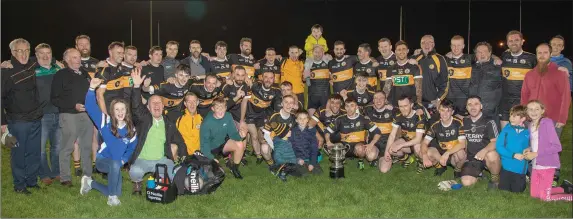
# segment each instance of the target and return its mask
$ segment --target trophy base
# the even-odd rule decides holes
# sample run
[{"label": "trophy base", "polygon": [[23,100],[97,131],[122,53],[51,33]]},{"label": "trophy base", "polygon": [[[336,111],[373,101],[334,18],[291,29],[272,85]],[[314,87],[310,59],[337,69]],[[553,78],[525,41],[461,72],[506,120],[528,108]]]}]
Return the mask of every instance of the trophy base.
[{"label": "trophy base", "polygon": [[332,168],[331,166],[330,171],[330,178],[336,179],[339,178],[345,178],[344,173],[344,167],[340,168]]}]

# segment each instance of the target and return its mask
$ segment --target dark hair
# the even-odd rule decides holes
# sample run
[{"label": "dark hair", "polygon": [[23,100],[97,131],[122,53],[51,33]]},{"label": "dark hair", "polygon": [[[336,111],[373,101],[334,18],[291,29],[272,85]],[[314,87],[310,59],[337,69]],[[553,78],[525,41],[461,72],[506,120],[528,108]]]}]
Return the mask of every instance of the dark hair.
[{"label": "dark hair", "polygon": [[413,104],[412,97],[408,95],[403,94],[405,95],[401,95],[398,99],[398,101],[399,101],[403,100],[408,99],[408,100],[411,104],[412,102]]},{"label": "dark hair", "polygon": [[155,46],[151,47],[149,51],[149,55],[153,55],[154,52],[158,51],[162,51],[162,48],[159,46]]},{"label": "dark hair", "polygon": [[343,97],[339,94],[332,94],[329,98],[329,100],[340,100],[341,102],[343,101]]},{"label": "dark hair", "polygon": [[181,72],[185,72],[183,73],[190,75],[191,73],[191,69],[189,65],[185,64],[179,64],[176,68],[175,73]]},{"label": "dark hair", "polygon": [[460,35],[455,35],[450,39],[453,40],[464,40],[464,38]]},{"label": "dark hair", "polygon": [[523,35],[520,31],[514,30],[511,31],[510,30],[506,36],[506,40],[510,35],[515,35],[515,34],[519,35],[521,39],[523,39]]},{"label": "dark hair", "polygon": [[137,51],[137,48],[135,46],[131,45],[127,46],[125,48],[126,52],[128,50],[133,50]]},{"label": "dark hair", "polygon": [[244,42],[248,42],[252,44],[252,40],[253,39],[244,37],[242,38],[241,38],[240,42],[240,46],[242,46]]},{"label": "dark hair", "polygon": [[396,48],[401,45],[405,45],[406,47],[407,48],[408,48],[408,44],[403,40],[399,40],[401,41],[396,42],[395,47]]},{"label": "dark hair", "polygon": [[344,102],[345,104],[356,103],[357,103],[356,99],[353,97],[347,97],[346,101],[345,99]]},{"label": "dark hair", "polygon": [[541,46],[547,46],[549,49],[550,54],[552,52],[552,48],[550,44],[546,43],[542,43],[540,44],[536,47],[536,51],[537,53],[537,48],[539,48]]},{"label": "dark hair", "polygon": [[81,39],[86,39],[90,42],[91,40],[89,36],[85,35],[80,35],[76,37],[75,40],[75,41],[77,45],[77,41]]},{"label": "dark hair", "polygon": [[292,49],[299,49],[299,47],[295,45],[291,45],[289,48],[289,50]]},{"label": "dark hair", "polygon": [[373,52],[372,51],[370,45],[367,43],[362,43],[364,44],[360,44],[359,47],[360,48],[364,49],[365,50],[369,53]]},{"label": "dark hair", "polygon": [[322,33],[323,31],[323,27],[321,25],[317,24],[316,24],[311,27],[311,31],[313,29],[319,29]]},{"label": "dark hair", "polygon": [[387,97],[387,95],[384,91],[380,90],[378,91],[377,91],[373,94],[375,95],[379,93],[385,95],[383,96]]},{"label": "dark hair", "polygon": [[513,106],[510,110],[510,116],[517,116],[525,118],[528,118],[526,111],[526,106],[522,105],[515,105],[517,106]]},{"label": "dark hair", "polygon": [[227,103],[224,97],[220,96],[218,97],[216,97],[213,101],[211,106],[213,106],[217,104],[222,104],[226,106],[226,102]]},{"label": "dark hair", "polygon": [[483,42],[478,42],[475,47],[474,49],[474,53],[478,52],[477,51],[477,48],[480,46],[486,46],[491,54],[492,50],[492,48],[491,44],[487,43],[489,42],[481,41]]},{"label": "dark hair", "polygon": [[197,44],[201,45],[200,41],[198,40],[191,40],[190,42],[190,46],[192,44]]},{"label": "dark hair", "polygon": [[477,99],[481,104],[482,102],[482,100],[480,96],[476,95],[470,95],[467,99],[467,101],[466,102],[470,100],[471,99]]},{"label": "dark hair", "polygon": [[119,47],[124,48],[124,43],[122,42],[115,41],[111,43],[110,43],[108,47],[108,50],[111,50],[115,48],[115,47]]},{"label": "dark hair", "polygon": [[217,76],[215,74],[209,73],[205,75],[205,82],[206,82],[208,78],[213,78],[217,79]]},{"label": "dark hair", "polygon": [[338,40],[334,42],[334,46],[340,45],[345,46],[345,43],[342,41]]},{"label": "dark hair", "polygon": [[275,51],[276,52],[275,48],[271,47],[270,47],[265,50],[267,51]]},{"label": "dark hair", "polygon": [[215,49],[219,48],[217,47],[222,47],[227,48],[228,44],[223,41],[218,41],[215,45]]},{"label": "dark hair", "polygon": [[283,99],[289,98],[293,98],[291,99],[296,100],[296,98],[292,95],[286,95],[282,97],[283,102],[285,100]]},{"label": "dark hair", "polygon": [[284,81],[282,82],[281,82],[280,86],[288,86],[292,88],[293,86],[294,85],[290,82],[288,81]]},{"label": "dark hair", "polygon": [[381,38],[378,42],[378,44],[382,42],[389,42],[387,43],[391,45],[391,42],[389,38]]},{"label": "dark hair", "polygon": [[110,105],[111,107],[109,110],[109,114],[111,122],[111,131],[114,136],[118,138],[119,138],[123,137],[118,133],[118,122],[116,118],[115,117],[115,113],[114,106],[118,103],[122,103],[124,104],[126,108],[126,112],[124,120],[125,120],[126,126],[128,132],[126,136],[124,137],[131,138],[136,135],[136,133],[134,125],[132,121],[132,117],[131,113],[130,106],[126,100],[122,98],[115,98],[117,99],[113,99]]},{"label": "dark hair", "polygon": [[309,116],[308,112],[306,110],[302,109],[298,110],[296,113],[296,117],[299,118],[297,117],[301,115],[305,115]]},{"label": "dark hair", "polygon": [[235,71],[239,70],[243,70],[246,71],[246,69],[242,66],[239,65],[235,67],[234,70]]},{"label": "dark hair", "polygon": [[440,106],[444,108],[448,108],[449,109],[454,110],[454,106],[452,101],[448,99],[444,99],[444,100],[440,102]]}]

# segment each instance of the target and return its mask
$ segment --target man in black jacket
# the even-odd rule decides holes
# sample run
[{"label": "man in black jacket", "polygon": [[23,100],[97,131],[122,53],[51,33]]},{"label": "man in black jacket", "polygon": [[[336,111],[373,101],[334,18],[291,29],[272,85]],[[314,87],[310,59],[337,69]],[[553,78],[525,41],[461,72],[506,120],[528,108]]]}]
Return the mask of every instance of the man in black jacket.
[{"label": "man in black jacket", "polygon": [[483,114],[487,117],[494,119],[497,125],[499,125],[498,107],[499,108],[502,95],[502,77],[501,66],[495,65],[491,55],[492,50],[490,44],[486,42],[479,42],[476,46],[474,51],[477,61],[473,65],[471,77],[471,81],[469,91],[471,95],[479,96],[483,105]]},{"label": "man in black jacket", "polygon": [[92,171],[92,159],[91,154],[92,150],[93,130],[93,123],[85,111],[85,94],[89,88],[90,75],[81,66],[81,57],[80,53],[76,48],[68,49],[64,52],[64,58],[68,67],[60,70],[56,73],[52,82],[51,93],[51,102],[58,108],[60,113],[59,118],[62,129],[62,135],[61,148],[59,154],[60,176],[61,184],[68,187],[72,186],[71,180],[70,161],[71,155],[74,149],[74,141],[78,140],[78,144],[80,151],[80,158],[83,175],[91,177]]},{"label": "man in black jacket", "polygon": [[1,98],[1,114],[2,134],[8,130],[16,138],[18,143],[11,150],[11,165],[13,178],[14,188],[17,193],[28,194],[32,194],[26,188],[39,188],[37,180],[40,166],[41,119],[43,115],[43,107],[39,100],[39,95],[36,83],[35,69],[38,64],[29,60],[30,50],[30,43],[24,39],[20,38],[12,41],[9,45],[12,54],[11,61],[13,68],[9,69],[2,69],[1,79],[2,87]]},{"label": "man in black jacket", "polygon": [[[168,173],[172,173],[175,161],[181,156],[187,156],[187,151],[186,146],[182,137],[174,123],[169,121],[163,114],[164,107],[160,97],[158,95],[154,95],[149,98],[147,109],[143,106],[141,95],[141,85],[146,77],[141,75],[141,68],[135,68],[131,74],[134,85],[131,95],[131,103],[133,120],[135,124],[139,139],[137,145],[129,162],[130,166],[129,174],[131,179],[134,183],[133,194],[141,194],[142,184],[143,178],[146,173],[155,171],[155,164],[165,164],[168,168]],[[170,179],[173,179],[173,175],[169,175]]]}]

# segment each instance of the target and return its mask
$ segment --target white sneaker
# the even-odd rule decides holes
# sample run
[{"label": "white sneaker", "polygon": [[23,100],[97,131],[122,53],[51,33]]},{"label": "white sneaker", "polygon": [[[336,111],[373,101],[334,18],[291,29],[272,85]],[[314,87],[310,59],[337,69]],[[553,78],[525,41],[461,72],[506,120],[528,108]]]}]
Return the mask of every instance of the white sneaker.
[{"label": "white sneaker", "polygon": [[107,204],[110,206],[117,206],[121,204],[121,203],[117,196],[109,196],[108,199]]},{"label": "white sneaker", "polygon": [[80,192],[81,195],[85,195],[86,194],[92,189],[91,184],[93,180],[89,177],[84,175],[81,179],[81,183]]}]

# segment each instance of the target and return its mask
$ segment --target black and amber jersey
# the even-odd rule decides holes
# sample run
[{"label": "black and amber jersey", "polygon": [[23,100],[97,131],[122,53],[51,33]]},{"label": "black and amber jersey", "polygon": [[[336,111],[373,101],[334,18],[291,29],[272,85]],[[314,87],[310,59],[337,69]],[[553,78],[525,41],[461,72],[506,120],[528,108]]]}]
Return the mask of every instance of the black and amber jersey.
[{"label": "black and amber jersey", "polygon": [[275,86],[277,86],[281,81],[281,70],[280,65],[281,63],[277,60],[276,60],[272,63],[268,63],[266,59],[264,59],[259,62],[260,68],[255,70],[255,78],[262,81],[262,76],[265,72],[269,72],[273,73],[275,77],[274,82]]},{"label": "black and amber jersey", "polygon": [[376,125],[368,119],[362,115],[358,114],[353,118],[351,118],[347,115],[342,115],[337,117],[334,122],[327,127],[327,131],[332,134],[340,133],[342,143],[357,143],[366,142],[368,134],[380,134],[380,131]]},{"label": "black and amber jersey", "polygon": [[[281,108],[282,110],[282,96],[275,98],[272,102],[272,107],[267,108],[266,111],[267,115],[271,115],[273,113],[280,111]],[[297,104],[298,108],[295,109],[295,108],[292,109],[292,113],[296,113],[296,111],[304,109],[304,107],[301,101],[302,100],[297,100]]]},{"label": "black and amber jersey", "polygon": [[272,107],[272,102],[281,97],[281,92],[279,88],[272,86],[268,88],[264,88],[263,82],[254,82],[250,90],[245,98],[249,99],[248,100],[247,110],[246,114],[255,113],[263,113],[267,108]]},{"label": "black and amber jersey", "polygon": [[241,54],[229,54],[227,57],[233,71],[236,66],[241,66],[245,68],[246,72],[249,77],[253,78],[255,74],[255,70],[254,65],[256,62],[256,60],[249,58],[251,57],[246,57]]},{"label": "black and amber jersey", "polygon": [[146,76],[146,78],[150,78],[151,80],[151,85],[157,85],[161,84],[164,80],[164,73],[165,69],[162,65],[154,66],[150,64],[151,65],[149,65],[142,67],[141,72],[142,76]]},{"label": "black and amber jersey", "polygon": [[368,61],[364,63],[360,61],[357,62],[354,67],[354,73],[357,75],[364,75],[368,77],[368,85],[374,88],[377,88],[378,84],[378,78],[377,67],[373,67],[373,63],[369,58]]},{"label": "black and amber jersey", "polygon": [[389,57],[385,58],[382,55],[377,58],[376,60],[378,61],[379,65],[377,69],[379,80],[380,78],[380,88],[383,88],[385,84],[387,77],[387,71],[389,68],[391,66],[395,64],[396,64],[396,57],[394,53],[392,51],[392,53]]},{"label": "black and amber jersey", "polygon": [[422,78],[422,73],[420,67],[407,62],[403,64],[397,63],[389,67],[387,73],[387,80],[390,80],[389,83],[392,83],[392,87],[389,95],[388,95],[391,102],[394,106],[397,106],[397,99],[404,95],[410,96],[412,98],[413,102],[417,102],[416,90],[415,83],[415,79]]},{"label": "black and amber jersey", "polygon": [[362,93],[355,89],[351,90],[348,90],[347,95],[347,97],[351,97],[356,100],[358,106],[363,107],[367,106],[368,105],[372,102],[375,92],[369,89],[364,90]]},{"label": "black and amber jersey", "polygon": [[523,81],[525,77],[526,73],[533,69],[537,64],[536,55],[528,52],[522,51],[520,54],[514,55],[509,51],[506,51],[501,54],[502,63],[503,87],[504,91],[504,98],[513,99],[517,99],[521,98],[521,90]]},{"label": "black and amber jersey", "polygon": [[342,90],[347,89],[353,84],[354,74],[354,66],[358,61],[357,56],[346,56],[341,59],[336,58],[330,61],[328,64],[329,69],[332,76],[333,84],[333,91],[338,94]]},{"label": "black and amber jersey", "polygon": [[226,57],[224,60],[219,60],[218,58],[214,58],[214,59],[210,61],[210,63],[212,67],[212,73],[216,75],[221,78],[225,78],[229,76],[231,72],[231,65],[227,59]]},{"label": "black and amber jersey", "polygon": [[246,96],[249,92],[249,87],[245,84],[242,85],[244,86],[238,86],[234,84],[233,85],[225,84],[222,89],[222,92],[223,96],[227,99],[227,111],[229,111],[233,117],[234,121],[238,121],[240,120],[241,108],[241,103],[244,97],[239,99],[236,101],[232,100],[237,96],[237,92],[238,92],[240,88],[245,94]]},{"label": "black and amber jersey", "polygon": [[83,58],[82,56],[81,60],[81,64],[80,68],[89,74],[91,78],[94,78],[96,73],[97,65],[99,61],[99,60],[96,59],[92,57]]},{"label": "black and amber jersey", "polygon": [[385,108],[381,109],[376,109],[373,105],[369,105],[363,109],[363,115],[374,123],[376,124],[382,135],[386,137],[391,133],[393,120],[397,112],[395,107],[393,110],[389,110]]},{"label": "black and amber jersey", "polygon": [[149,90],[149,93],[153,95],[154,94],[159,95],[165,108],[164,107],[165,111],[170,111],[176,109],[181,109],[182,102],[185,95],[189,90],[189,83],[181,87],[179,87],[174,84],[164,82],[158,85],[152,85]]},{"label": "black and amber jersey", "polygon": [[217,87],[212,91],[210,92],[206,90],[204,83],[204,79],[196,81],[191,81],[187,84],[190,84],[189,88],[189,92],[196,94],[199,100],[199,104],[197,108],[197,109],[199,113],[202,117],[205,117],[209,111],[212,103],[215,98],[221,95],[221,87]]},{"label": "black and amber jersey", "polygon": [[463,130],[465,134],[467,141],[467,149],[468,159],[472,159],[478,152],[484,148],[490,143],[492,139],[496,139],[498,136],[500,131],[494,120],[493,120],[482,115],[475,122],[470,118],[464,118],[463,123]]},{"label": "black and amber jersey", "polygon": [[113,99],[118,98],[128,99],[129,101],[131,88],[133,86],[133,82],[131,76],[127,73],[128,71],[123,65],[114,66],[109,63],[109,67],[103,67],[98,69],[94,77],[101,79],[102,83],[99,87],[106,89],[104,96],[104,101],[108,107]]},{"label": "black and amber jersey", "polygon": [[283,117],[280,112],[275,112],[277,113],[274,113],[268,117],[263,128],[264,131],[270,133],[271,138],[274,138],[276,136],[285,136],[295,124],[296,120],[296,118],[294,114],[289,114],[287,118],[283,118]]},{"label": "black and amber jersey", "polygon": [[450,83],[449,84],[449,90],[447,96],[449,98],[468,98],[472,71],[472,64],[473,56],[467,54],[463,54],[459,57],[454,57],[450,58],[446,57],[446,61],[448,66],[448,75]]},{"label": "black and amber jersey", "polygon": [[319,96],[328,95],[330,88],[330,73],[328,65],[328,62],[323,60],[318,61],[313,61],[310,65],[310,85],[308,88],[308,96]]},{"label": "black and amber jersey", "polygon": [[401,132],[399,135],[402,138],[407,141],[409,141],[415,138],[417,133],[425,133],[426,129],[426,121],[424,117],[425,116],[417,115],[414,110],[409,117],[403,116],[400,112],[395,116],[392,123],[392,128],[400,128]]},{"label": "black and amber jersey", "polygon": [[426,134],[425,139],[429,141],[433,140],[434,138],[437,139],[439,146],[442,150],[448,150],[452,148],[456,145],[459,144],[459,140],[465,140],[466,138],[465,133],[463,127],[463,121],[455,117],[453,117],[449,125],[444,125],[441,120],[434,122],[427,131]]},{"label": "black and amber jersey", "polygon": [[333,113],[329,116],[326,115],[326,111],[325,107],[321,107],[317,110],[316,110],[312,116],[312,119],[316,121],[318,129],[316,129],[323,132],[327,130],[325,129],[330,126],[330,124],[334,122],[336,118],[347,113],[344,109],[340,109],[337,113]]}]

